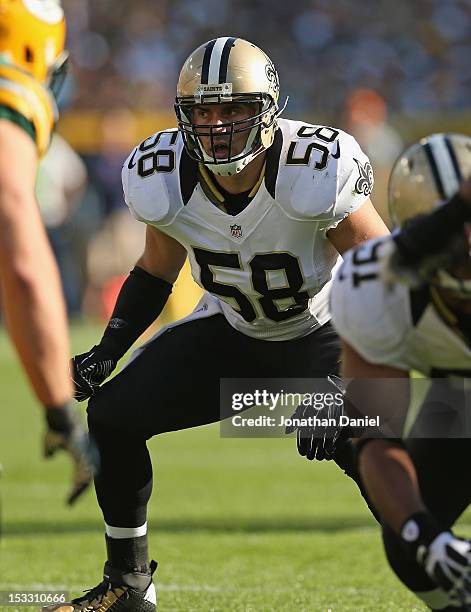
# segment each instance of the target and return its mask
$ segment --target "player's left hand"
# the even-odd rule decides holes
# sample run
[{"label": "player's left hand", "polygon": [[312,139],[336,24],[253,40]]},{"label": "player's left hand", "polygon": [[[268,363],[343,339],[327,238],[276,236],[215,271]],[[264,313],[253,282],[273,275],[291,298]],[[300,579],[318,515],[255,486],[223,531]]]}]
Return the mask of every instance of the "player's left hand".
[{"label": "player's left hand", "polygon": [[[337,444],[341,438],[349,437],[347,428],[340,426],[340,417],[343,413],[343,402],[333,401],[325,404],[322,408],[318,409],[311,405],[299,405],[291,418],[296,419],[306,419],[315,417],[318,422],[322,419],[332,419],[337,425],[316,425],[298,426],[294,425],[286,426],[285,433],[289,434],[296,431],[296,436],[298,453],[310,460],[333,460]],[[340,378],[332,374],[328,380],[334,392],[344,395],[344,391]]]},{"label": "player's left hand", "polygon": [[[72,486],[66,500],[68,505],[72,505],[93,481],[93,475],[97,472],[99,465],[99,459],[98,450],[72,408],[68,407],[64,409],[54,409],[66,412],[61,417],[62,422],[66,421],[66,426],[59,429],[51,428],[51,420],[47,418],[49,426],[44,435],[44,457],[49,458],[55,455],[57,451],[63,450],[72,458],[73,467]],[[57,422],[56,415],[53,420]]]}]

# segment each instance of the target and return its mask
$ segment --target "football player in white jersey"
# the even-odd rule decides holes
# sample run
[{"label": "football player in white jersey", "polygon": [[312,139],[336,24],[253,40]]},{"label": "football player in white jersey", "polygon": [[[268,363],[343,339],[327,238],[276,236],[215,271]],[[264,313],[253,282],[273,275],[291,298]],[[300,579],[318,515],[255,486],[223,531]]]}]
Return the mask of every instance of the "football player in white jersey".
[{"label": "football player in white jersey", "polygon": [[334,323],[343,341],[342,373],[345,379],[351,379],[346,395],[354,399],[355,410],[369,417],[381,414],[383,424],[398,418],[407,411],[411,389],[409,372],[415,369],[431,379],[430,387],[410,432],[404,437],[399,429],[376,436],[368,432],[358,440],[359,469],[367,491],[382,520],[384,543],[389,563],[399,578],[433,610],[471,610],[471,543],[454,535],[451,527],[471,501],[471,492],[464,469],[471,452],[470,428],[466,424],[471,366],[471,262],[470,257],[471,179],[462,181],[471,175],[471,138],[456,134],[435,134],[413,145],[400,156],[391,173],[389,198],[392,218],[403,230],[391,237],[369,241],[347,253],[333,285],[331,300]]},{"label": "football player in white jersey", "polygon": [[[280,118],[278,74],[264,51],[239,38],[221,37],[201,45],[184,63],[177,86],[176,109],[179,128],[156,133],[136,147],[125,162],[122,175],[125,199],[134,217],[148,225],[145,251],[124,285],[102,341],[90,351],[73,359],[78,398],[89,398],[89,426],[100,448],[102,469],[96,481],[98,500],[104,514],[108,554],[104,582],[95,590],[74,602],[72,610],[97,610],[99,597],[110,597],[109,611],[139,604],[139,611],[155,610],[147,545],[146,508],[152,489],[152,468],[145,440],[156,434],[214,422],[229,414],[219,403],[220,378],[285,377],[325,377],[338,369],[339,343],[329,322],[328,295],[333,270],[342,252],[368,238],[387,234],[387,229],[369,200],[373,180],[370,162],[352,137],[338,129]],[[100,388],[118,360],[161,311],[187,255],[195,281],[207,291],[192,315],[164,330],[144,346],[120,374]],[[343,441],[332,458],[355,479],[350,442]]]}]

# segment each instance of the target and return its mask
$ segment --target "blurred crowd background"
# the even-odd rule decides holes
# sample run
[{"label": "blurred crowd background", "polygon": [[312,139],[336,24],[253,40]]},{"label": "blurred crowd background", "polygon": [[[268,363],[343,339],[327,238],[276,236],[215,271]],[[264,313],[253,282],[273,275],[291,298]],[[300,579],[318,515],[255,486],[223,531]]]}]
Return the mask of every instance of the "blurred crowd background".
[{"label": "blurred crowd background", "polygon": [[[280,76],[282,96],[291,96],[284,117],[338,126],[354,134],[372,160],[377,180],[373,200],[386,218],[386,187],[390,166],[404,145],[432,131],[470,131],[471,55],[471,1],[465,0],[298,0],[294,3],[283,0],[99,0],[62,0],[68,20],[68,43],[73,65],[61,99],[61,119],[57,136],[41,168],[38,181],[38,197],[61,270],[70,315],[106,316],[123,279],[142,250],[144,227],[131,219],[121,196],[120,167],[134,144],[159,129],[175,125],[173,102],[178,72],[186,56],[200,43],[220,35],[238,35],[262,47],[274,61]],[[190,311],[198,295],[183,276],[183,295],[170,306],[175,317]]]}]

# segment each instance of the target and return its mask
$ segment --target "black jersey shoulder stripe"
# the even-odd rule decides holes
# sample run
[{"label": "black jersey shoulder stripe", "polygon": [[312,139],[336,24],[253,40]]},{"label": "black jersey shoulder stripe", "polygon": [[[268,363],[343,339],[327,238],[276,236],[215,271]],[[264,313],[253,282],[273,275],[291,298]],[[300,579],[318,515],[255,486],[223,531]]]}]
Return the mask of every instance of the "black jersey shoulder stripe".
[{"label": "black jersey shoulder stripe", "polygon": [[441,199],[446,199],[446,196],[443,183],[441,178],[435,158],[431,147],[430,143],[426,142],[423,146],[426,155],[432,172],[437,190],[440,195]]},{"label": "black jersey shoulder stripe", "polygon": [[274,140],[267,152],[265,176],[265,185],[267,190],[275,200],[276,183],[278,175],[281,152],[283,144],[283,137],[281,128],[278,127],[275,133]]},{"label": "black jersey shoulder stripe", "polygon": [[218,82],[223,83],[227,82],[227,74],[229,58],[230,52],[235,43],[236,37],[229,37],[225,43],[222,51],[221,56],[219,71]]},{"label": "black jersey shoulder stripe", "polygon": [[184,147],[181,154],[179,171],[180,187],[183,204],[186,206],[194,191],[198,182],[198,163],[189,156]]},{"label": "black jersey shoulder stripe", "polygon": [[206,46],[203,59],[202,67],[201,84],[208,84],[209,72],[210,62],[211,58],[211,54],[217,39],[212,39],[214,40],[210,40]]}]

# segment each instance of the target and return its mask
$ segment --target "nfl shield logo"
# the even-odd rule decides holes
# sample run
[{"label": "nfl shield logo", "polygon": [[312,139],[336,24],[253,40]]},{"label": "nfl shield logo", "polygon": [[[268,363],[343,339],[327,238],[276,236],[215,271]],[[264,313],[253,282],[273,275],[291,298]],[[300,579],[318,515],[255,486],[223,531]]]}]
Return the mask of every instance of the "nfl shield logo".
[{"label": "nfl shield logo", "polygon": [[240,225],[235,224],[230,226],[231,235],[236,238],[241,238],[242,234],[242,229]]}]

